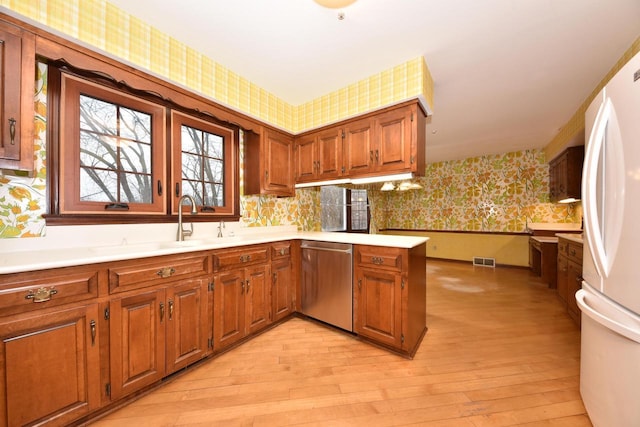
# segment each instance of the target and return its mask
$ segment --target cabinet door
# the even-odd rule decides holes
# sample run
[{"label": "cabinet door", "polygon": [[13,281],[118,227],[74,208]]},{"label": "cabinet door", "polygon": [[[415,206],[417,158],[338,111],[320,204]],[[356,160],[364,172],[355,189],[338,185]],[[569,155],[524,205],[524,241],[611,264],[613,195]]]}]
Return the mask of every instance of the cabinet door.
[{"label": "cabinet door", "polygon": [[232,344],[241,339],[244,335],[244,294],[245,290],[243,272],[241,270],[218,274],[214,280],[214,323],[213,327],[214,339],[214,351],[217,351]]},{"label": "cabinet door", "polygon": [[171,373],[188,365],[204,357],[207,353],[208,348],[207,343],[209,336],[207,315],[208,311],[207,284],[206,279],[196,279],[183,282],[167,289],[167,373]]},{"label": "cabinet door", "polygon": [[245,317],[246,333],[249,334],[257,331],[265,327],[271,323],[271,283],[268,265],[264,265],[245,269]]},{"label": "cabinet door", "polygon": [[265,130],[263,160],[264,164],[263,181],[263,189],[264,194],[271,194],[281,196],[294,196],[293,151],[293,139],[281,133],[269,130]]},{"label": "cabinet door", "polygon": [[344,128],[344,161],[346,169],[346,174],[351,176],[371,172],[374,160],[374,152],[372,134],[372,125],[370,119],[364,119],[348,123]]},{"label": "cabinet door", "polygon": [[558,256],[557,277],[557,289],[558,295],[565,309],[567,305],[568,287],[568,261],[566,256]]},{"label": "cabinet door", "polygon": [[165,304],[165,289],[160,289],[110,301],[110,332],[111,378],[111,396],[114,400],[159,380],[165,375],[165,324],[167,320],[167,308]]},{"label": "cabinet door", "polygon": [[567,309],[568,313],[573,320],[580,325],[580,311],[577,305],[575,294],[581,288],[582,276],[582,266],[575,262],[569,260],[567,264],[568,273],[567,274]]},{"label": "cabinet door", "polygon": [[356,274],[357,283],[354,289],[354,324],[355,332],[383,344],[401,349],[402,343],[402,276],[394,273],[367,269],[357,269]]},{"label": "cabinet door", "polygon": [[35,36],[12,25],[4,22],[0,22],[0,145],[0,168],[32,170],[34,166],[33,161],[33,138],[34,116],[33,99],[35,87],[34,73],[35,69]]},{"label": "cabinet door", "polygon": [[290,259],[272,263],[271,267],[273,284],[272,287],[272,300],[273,320],[277,321],[291,314],[293,310],[293,296],[292,267]]},{"label": "cabinet door", "polygon": [[316,135],[312,134],[296,140],[295,145],[295,162],[296,172],[295,176],[296,182],[303,182],[310,181],[316,178],[318,167],[316,139]]},{"label": "cabinet door", "polygon": [[321,180],[340,177],[343,173],[343,161],[342,156],[343,150],[342,143],[343,141],[341,128],[332,128],[319,133],[317,137],[318,165],[317,177]]},{"label": "cabinet door", "polygon": [[98,305],[95,304],[56,312],[0,324],[0,404],[0,426],[11,426],[39,424],[49,420],[48,425],[64,425],[98,408],[101,396],[99,352],[99,335],[96,330],[98,318]]},{"label": "cabinet door", "polygon": [[412,108],[402,108],[402,109],[390,111],[376,116],[375,121],[375,137],[377,143],[374,150],[374,157],[375,167],[376,171],[395,172],[411,169],[411,150],[413,134],[412,129]]}]

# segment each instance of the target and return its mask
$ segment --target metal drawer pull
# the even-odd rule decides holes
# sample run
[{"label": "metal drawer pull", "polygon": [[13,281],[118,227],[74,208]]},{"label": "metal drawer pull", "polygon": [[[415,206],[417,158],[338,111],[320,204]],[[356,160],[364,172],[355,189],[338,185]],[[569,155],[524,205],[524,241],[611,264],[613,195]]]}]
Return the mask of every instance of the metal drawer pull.
[{"label": "metal drawer pull", "polygon": [[380,265],[384,263],[384,259],[380,257],[371,257],[371,260],[373,264]]},{"label": "metal drawer pull", "polygon": [[285,256],[283,255],[287,254],[287,250],[285,248],[281,248],[279,251],[279,253],[281,256]]},{"label": "metal drawer pull", "polygon": [[175,273],[175,269],[172,267],[165,267],[156,272],[156,274],[162,278],[166,278],[171,276]]},{"label": "metal drawer pull", "polygon": [[173,317],[174,307],[174,302],[171,300],[170,299],[168,303],[169,305],[169,320],[171,321]]},{"label": "metal drawer pull", "polygon": [[91,338],[92,346],[95,346],[96,332],[96,322],[95,320],[91,320],[90,323],[91,334]]},{"label": "metal drawer pull", "polygon": [[251,260],[251,255],[241,255],[239,259],[240,259],[241,262],[247,262]]},{"label": "metal drawer pull", "polygon": [[160,322],[162,323],[164,319],[165,310],[165,306],[164,303],[160,303],[159,305],[160,315]]},{"label": "metal drawer pull", "polygon": [[10,143],[11,145],[15,145],[16,125],[16,121],[14,118],[10,118],[9,121],[10,139]]},{"label": "metal drawer pull", "polygon": [[52,296],[58,293],[58,291],[52,287],[50,288],[41,287],[34,292],[34,290],[29,290],[29,293],[25,297],[25,299],[32,299],[34,303],[40,303],[45,302],[50,300]]}]

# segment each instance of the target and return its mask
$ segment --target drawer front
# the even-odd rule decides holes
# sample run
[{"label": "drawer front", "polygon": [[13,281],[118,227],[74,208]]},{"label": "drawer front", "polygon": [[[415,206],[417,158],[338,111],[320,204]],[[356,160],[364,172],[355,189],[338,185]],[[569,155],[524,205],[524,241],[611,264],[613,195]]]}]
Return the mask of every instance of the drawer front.
[{"label": "drawer front", "polygon": [[567,250],[569,259],[570,259],[580,264],[582,264],[583,254],[583,247],[580,243],[569,242]]},{"label": "drawer front", "polygon": [[276,260],[290,258],[291,254],[291,242],[280,242],[271,244],[271,259]]},{"label": "drawer front", "polygon": [[406,251],[405,249],[374,246],[369,246],[357,245],[355,252],[355,261],[360,267],[381,269],[400,272],[403,268],[403,255]]},{"label": "drawer front", "polygon": [[98,291],[99,277],[98,270],[85,267],[74,267],[59,269],[15,274],[0,278],[0,315],[7,315],[87,300],[98,297]]},{"label": "drawer front", "polygon": [[249,246],[241,249],[221,251],[213,254],[213,262],[215,271],[221,271],[228,270],[255,264],[267,262],[269,259],[269,246]]},{"label": "drawer front", "polygon": [[208,255],[199,255],[197,256],[175,256],[126,261],[118,264],[109,269],[109,285],[110,293],[117,293],[159,284],[175,280],[188,278],[210,273]]}]

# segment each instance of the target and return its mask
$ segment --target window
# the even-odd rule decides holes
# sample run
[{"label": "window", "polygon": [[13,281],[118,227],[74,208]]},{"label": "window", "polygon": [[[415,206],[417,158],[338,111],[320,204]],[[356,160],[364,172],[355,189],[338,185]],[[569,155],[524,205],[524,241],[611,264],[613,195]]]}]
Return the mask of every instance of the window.
[{"label": "window", "polygon": [[368,233],[370,217],[367,195],[367,190],[363,190],[347,189],[335,186],[322,186],[320,195],[321,203],[321,217],[322,231],[339,231]]},{"label": "window", "polygon": [[235,178],[232,165],[236,163],[237,154],[234,149],[238,135],[230,129],[174,111],[172,112],[173,152],[174,207],[173,212],[178,213],[177,203],[180,197],[184,194],[194,196],[200,212],[214,214],[232,214],[236,212],[234,201],[235,187],[234,182]]},{"label": "window", "polygon": [[60,169],[59,184],[61,197],[60,213],[103,213],[107,212],[164,214],[166,210],[166,201],[162,196],[163,170],[165,162],[165,107],[82,80],[74,76],[63,74],[62,79],[60,158]]},{"label": "window", "polygon": [[[199,104],[197,109],[184,107],[156,92],[133,89],[121,81],[111,81],[104,75],[82,70],[64,64],[59,68],[49,65],[50,100],[61,99],[53,110],[51,123],[59,123],[59,132],[52,130],[54,151],[59,148],[59,158],[54,158],[51,170],[56,170],[56,160],[59,172],[52,181],[51,204],[47,222],[76,223],[130,222],[151,220],[155,222],[174,221],[170,216],[178,214],[178,203],[182,195],[193,195],[200,215],[191,220],[205,221],[212,216],[221,216],[228,219],[239,216],[239,127],[216,119]],[[191,98],[182,98],[184,102],[191,103]],[[131,215],[145,215],[134,219]]]}]

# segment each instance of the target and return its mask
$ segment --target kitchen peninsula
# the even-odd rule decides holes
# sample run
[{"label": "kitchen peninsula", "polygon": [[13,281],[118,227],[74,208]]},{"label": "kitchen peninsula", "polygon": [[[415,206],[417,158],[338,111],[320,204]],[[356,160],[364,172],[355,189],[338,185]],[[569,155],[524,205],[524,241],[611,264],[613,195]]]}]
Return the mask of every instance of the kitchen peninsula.
[{"label": "kitchen peninsula", "polygon": [[[216,238],[215,223],[198,223],[192,240],[175,242],[175,224],[156,224],[85,227],[49,227],[47,238],[15,240],[3,246],[0,264],[0,355],[5,361],[1,387],[6,425],[44,422],[50,425],[64,425],[89,418],[160,384],[163,379],[200,360],[211,358],[300,312],[300,239],[349,243],[354,245],[356,277],[364,279],[354,286],[354,336],[408,357],[414,355],[426,330],[426,238],[399,236],[309,232],[298,232],[295,227],[242,228],[227,223],[226,237]],[[159,240],[149,241],[143,237],[152,235]],[[71,247],[69,235],[75,236]]]}]

